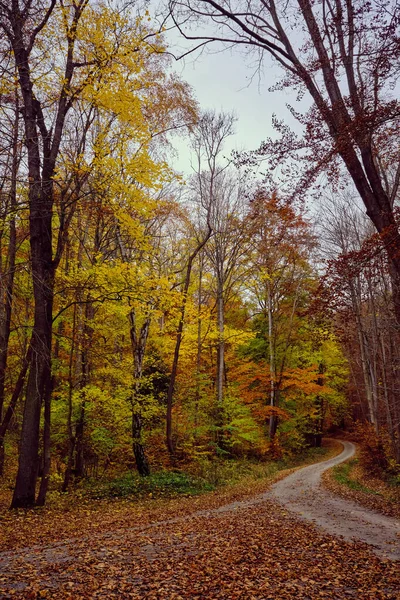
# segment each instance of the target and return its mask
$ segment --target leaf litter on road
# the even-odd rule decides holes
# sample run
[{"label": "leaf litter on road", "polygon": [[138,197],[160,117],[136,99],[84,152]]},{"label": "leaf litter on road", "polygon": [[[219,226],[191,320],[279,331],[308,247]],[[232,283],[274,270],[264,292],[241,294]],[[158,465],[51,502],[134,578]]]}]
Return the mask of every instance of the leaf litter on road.
[{"label": "leaf litter on road", "polygon": [[8,554],[9,562],[1,577],[0,588],[4,590],[2,598],[71,598],[75,600],[93,598],[174,599],[184,598],[199,599],[287,599],[291,598],[324,599],[358,598],[363,600],[398,599],[400,586],[399,562],[379,560],[365,544],[347,543],[340,539],[325,535],[308,524],[293,518],[272,502],[266,502],[232,511],[189,516],[176,522],[161,521],[143,526],[142,530],[133,529],[127,520],[126,527],[106,536],[94,532],[89,539],[79,539],[64,544],[62,560],[58,562],[57,554],[51,562],[51,549],[35,553],[36,562],[29,562],[29,555],[22,556]]}]

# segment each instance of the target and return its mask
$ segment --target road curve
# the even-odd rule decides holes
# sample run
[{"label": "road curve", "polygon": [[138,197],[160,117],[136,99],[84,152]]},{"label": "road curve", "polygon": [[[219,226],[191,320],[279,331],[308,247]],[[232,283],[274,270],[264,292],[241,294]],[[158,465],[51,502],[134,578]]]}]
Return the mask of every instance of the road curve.
[{"label": "road curve", "polygon": [[300,469],[273,485],[270,490],[265,496],[274,500],[302,518],[313,522],[331,534],[340,536],[349,541],[354,540],[364,542],[372,546],[373,551],[381,557],[393,560],[400,560],[400,522],[396,519],[381,514],[363,507],[353,502],[334,495],[331,491],[324,489],[321,484],[321,474],[333,466],[345,461],[353,456],[355,451],[355,445],[349,442],[338,440],[344,448],[341,454],[329,460]]}]

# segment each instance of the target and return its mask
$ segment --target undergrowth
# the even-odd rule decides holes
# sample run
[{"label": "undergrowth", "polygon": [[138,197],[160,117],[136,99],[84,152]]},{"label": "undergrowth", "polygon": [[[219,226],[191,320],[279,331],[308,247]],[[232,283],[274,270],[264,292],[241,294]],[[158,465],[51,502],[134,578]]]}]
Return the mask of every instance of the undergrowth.
[{"label": "undergrowth", "polygon": [[325,456],[328,451],[326,448],[313,448],[308,450],[301,456],[290,458],[263,462],[240,459],[219,459],[198,461],[186,469],[171,471],[165,470],[154,473],[147,477],[141,477],[135,472],[130,471],[110,481],[86,481],[81,492],[85,497],[100,499],[132,497],[132,499],[148,497],[153,498],[172,498],[178,496],[194,496],[209,492],[221,487],[234,485],[247,480],[253,480],[269,479],[284,469],[293,468],[306,462],[313,462]]},{"label": "undergrowth", "polygon": [[381,495],[380,493],[372,489],[365,486],[358,481],[352,477],[352,472],[354,468],[358,463],[358,459],[353,459],[345,463],[342,463],[333,467],[332,471],[333,477],[339,484],[344,485],[353,490],[360,491],[368,494],[377,495]]},{"label": "undergrowth", "polygon": [[105,498],[134,496],[139,498],[144,496],[151,497],[172,497],[180,495],[189,496],[197,495],[203,493],[214,490],[214,486],[203,479],[194,477],[184,472],[164,471],[152,474],[147,477],[141,477],[135,473],[129,472],[110,482],[92,483],[87,491],[88,496],[99,499]]}]

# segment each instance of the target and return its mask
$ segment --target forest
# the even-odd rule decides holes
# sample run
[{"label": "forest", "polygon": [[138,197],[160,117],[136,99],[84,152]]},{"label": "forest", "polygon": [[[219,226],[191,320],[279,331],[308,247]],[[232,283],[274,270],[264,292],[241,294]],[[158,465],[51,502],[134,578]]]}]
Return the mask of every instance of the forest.
[{"label": "forest", "polygon": [[[150,4],[91,0],[0,0],[0,489],[3,508],[41,507],[51,495],[94,489],[122,495],[155,475],[167,483],[186,479],[216,485],[220,469],[299,459],[311,448],[320,448],[322,438],[343,430],[360,444],[365,467],[393,486],[400,484],[400,359],[399,100],[399,14],[396,2],[290,1],[284,12],[279,2],[188,0],[165,3],[162,20]],[[311,99],[306,111],[290,107],[298,126],[293,129],[278,115],[274,115],[275,138],[266,138],[260,147],[231,155],[227,150],[241,116],[200,106],[190,86],[177,73],[167,31],[172,24],[193,48],[210,44],[243,45],[256,56],[267,55],[282,67],[282,81],[275,87]],[[190,173],[178,172],[174,142],[186,143],[193,167]],[[290,24],[299,19],[297,37],[290,38]]]}]

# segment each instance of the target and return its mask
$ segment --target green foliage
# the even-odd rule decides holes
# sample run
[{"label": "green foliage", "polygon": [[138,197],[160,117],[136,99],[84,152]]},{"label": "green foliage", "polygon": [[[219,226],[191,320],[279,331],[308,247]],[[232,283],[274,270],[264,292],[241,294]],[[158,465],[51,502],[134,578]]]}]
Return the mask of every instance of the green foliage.
[{"label": "green foliage", "polygon": [[353,490],[360,491],[364,492],[369,494],[380,495],[379,493],[363,485],[352,477],[352,470],[354,466],[358,463],[357,459],[353,459],[348,462],[337,465],[332,469],[333,477],[339,484],[344,485]]},{"label": "green foliage", "polygon": [[304,430],[306,429],[305,424],[298,419],[292,419],[280,424],[277,434],[278,442],[284,452],[290,456],[297,455],[303,452],[307,448],[306,433]]},{"label": "green foliage", "polygon": [[224,424],[223,429],[224,440],[227,446],[233,449],[246,451],[253,445],[260,443],[262,436],[262,432],[252,416],[251,412],[248,406],[244,405],[234,392],[236,391],[232,389],[224,396],[223,415],[223,420]]},{"label": "green foliage", "polygon": [[90,490],[89,494],[97,498],[112,497],[125,497],[129,496],[136,497],[173,497],[181,495],[190,496],[201,494],[212,490],[213,486],[208,482],[203,479],[194,477],[184,472],[168,471],[162,471],[153,474],[148,477],[141,477],[135,473],[129,472],[114,481],[94,487]]}]

